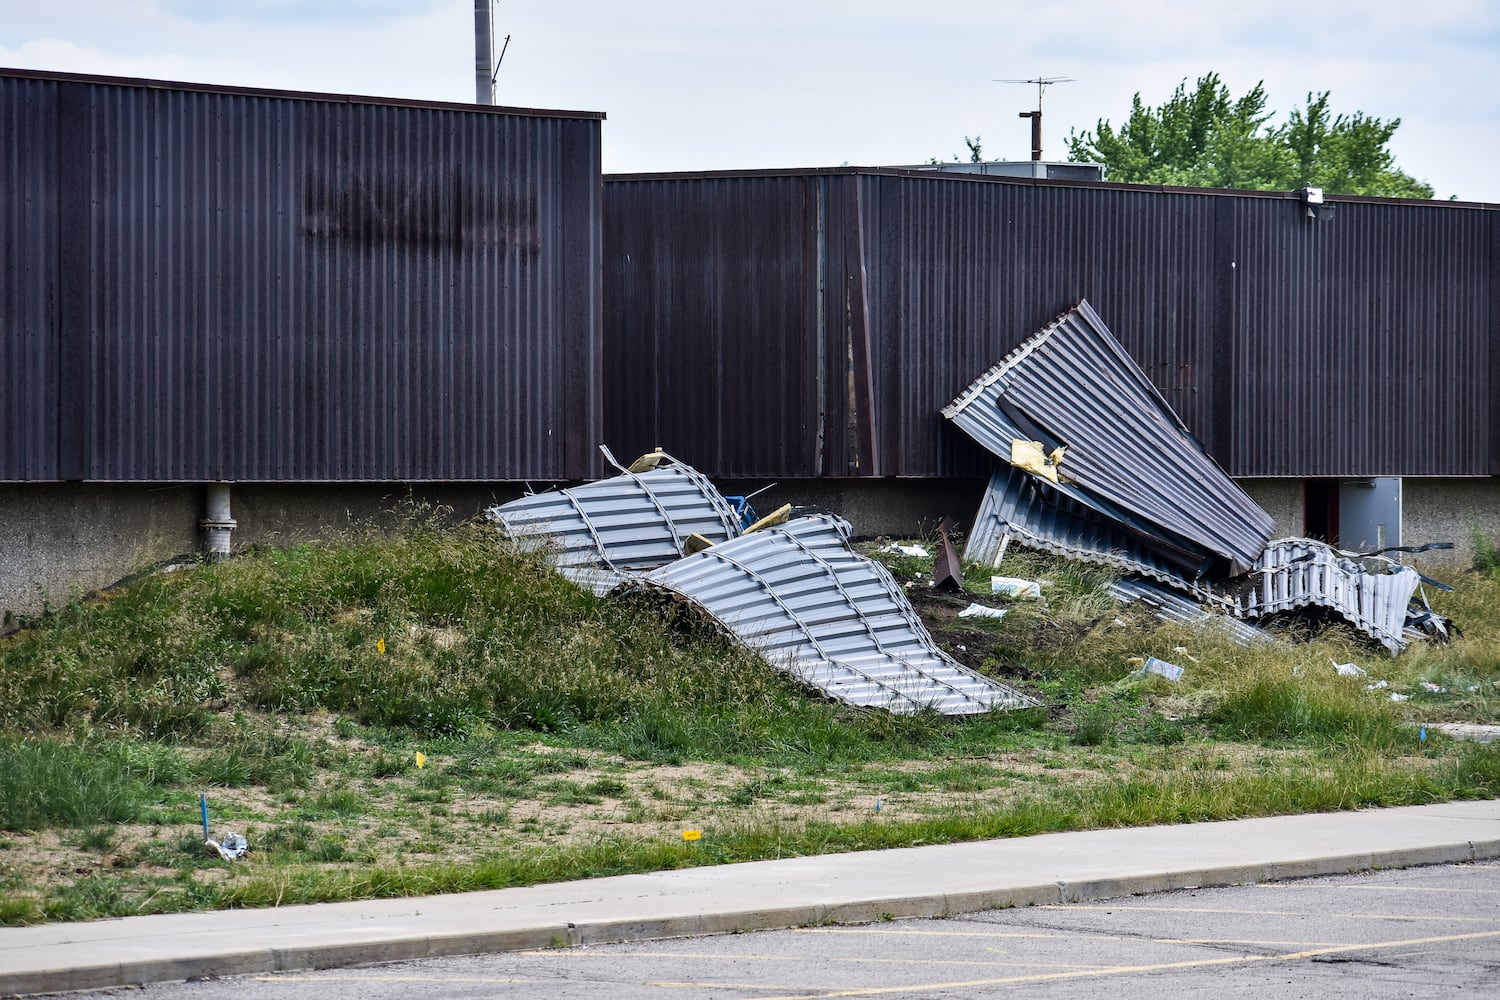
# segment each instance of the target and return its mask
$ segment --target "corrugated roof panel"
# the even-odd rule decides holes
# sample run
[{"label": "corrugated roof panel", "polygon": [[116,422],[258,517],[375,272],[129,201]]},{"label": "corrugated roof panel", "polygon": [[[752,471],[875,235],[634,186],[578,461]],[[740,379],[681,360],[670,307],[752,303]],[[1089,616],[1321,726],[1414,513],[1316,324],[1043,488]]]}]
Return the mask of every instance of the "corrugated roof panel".
[{"label": "corrugated roof panel", "polygon": [[969,535],[963,558],[996,566],[1007,535],[1020,544],[1070,558],[1106,566],[1121,572],[1141,574],[1191,593],[1204,600],[1218,600],[1195,575],[1200,553],[1189,552],[1169,553],[1158,536],[1146,537],[1123,523],[1101,516],[1098,512],[1043,484],[1022,470],[1007,465],[993,474]]},{"label": "corrugated roof panel", "polygon": [[939,650],[894,579],[882,566],[855,553],[849,546],[850,524],[830,514],[796,517],[785,524],[748,534],[679,560],[641,578],[644,585],[677,594],[695,603],[738,639],[777,666],[843,703],[907,713],[932,709],[943,714],[970,714],[1036,705],[1034,699],[962,666]]},{"label": "corrugated roof panel", "polygon": [[1237,614],[1251,618],[1313,606],[1329,608],[1397,655],[1406,645],[1405,629],[1409,606],[1421,578],[1415,569],[1383,559],[1371,560],[1390,572],[1371,572],[1361,563],[1314,539],[1288,538],[1271,543],[1257,563],[1255,582],[1237,594]]},{"label": "corrugated roof panel", "polygon": [[689,536],[697,533],[714,542],[723,542],[739,534],[739,516],[705,477],[691,466],[668,459],[669,464],[641,473],[624,472],[617,476],[573,487],[529,495],[490,509],[486,514],[507,534],[518,539],[544,543],[552,548],[556,567],[576,583],[601,595],[641,573],[681,558]]},{"label": "corrugated roof panel", "polygon": [[1225,614],[1207,610],[1195,600],[1167,587],[1137,578],[1124,578],[1111,583],[1110,592],[1121,603],[1137,602],[1147,607],[1161,621],[1219,629],[1240,645],[1248,647],[1260,643],[1273,644],[1279,641],[1269,633],[1255,626]]},{"label": "corrugated roof panel", "polygon": [[1012,440],[1047,436],[1046,449],[1060,443],[1068,448],[1058,473],[1068,481],[1057,486],[1078,501],[1099,508],[1101,502],[1138,517],[1161,532],[1187,539],[1226,559],[1233,574],[1247,571],[1271,536],[1273,521],[1208,456],[1086,301],[1081,302],[981,376],[942,413],[1001,459],[1009,462]]}]

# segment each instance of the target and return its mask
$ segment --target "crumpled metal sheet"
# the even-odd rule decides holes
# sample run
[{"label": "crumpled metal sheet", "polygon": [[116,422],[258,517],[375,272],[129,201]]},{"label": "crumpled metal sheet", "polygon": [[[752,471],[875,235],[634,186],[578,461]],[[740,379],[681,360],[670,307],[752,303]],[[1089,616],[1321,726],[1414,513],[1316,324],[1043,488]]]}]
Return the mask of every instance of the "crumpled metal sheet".
[{"label": "crumpled metal sheet", "polygon": [[[1268,546],[1257,563],[1253,581],[1235,596],[1236,614],[1246,618],[1258,618],[1278,612],[1318,606],[1334,611],[1396,655],[1403,650],[1407,642],[1406,627],[1409,605],[1421,579],[1417,571],[1388,559],[1373,557],[1357,559],[1317,540],[1302,538],[1281,539]],[[1372,561],[1388,572],[1372,571],[1365,566]]]},{"label": "crumpled metal sheet", "polygon": [[1192,594],[1197,600],[1227,605],[1228,601],[1214,593],[1205,583],[1190,576],[1192,554],[1166,549],[1158,538],[1146,539],[1126,524],[1104,518],[1094,510],[1039,482],[1036,478],[1012,466],[995,470],[967,539],[964,558],[994,567],[1002,556],[1007,537],[1030,548],[1104,566],[1123,573],[1139,574]]},{"label": "crumpled metal sheet", "polygon": [[1065,455],[1055,470],[1062,481],[1046,486],[1166,546],[1224,560],[1230,576],[1248,572],[1272,535],[1273,521],[1211,459],[1086,301],[1082,301],[977,379],[941,412],[1001,460],[1009,461],[1014,440],[1039,440],[1046,452],[1065,445]]},{"label": "crumpled metal sheet", "polygon": [[640,474],[623,471],[615,477],[573,487],[534,494],[489,509],[486,514],[504,533],[523,542],[551,546],[557,571],[582,586],[601,596],[641,574],[681,558],[689,535],[697,532],[715,543],[725,541],[740,534],[739,516],[707,478],[690,466],[665,456],[662,466]]},{"label": "crumpled metal sheet", "polygon": [[847,704],[909,714],[931,709],[948,716],[1037,705],[1030,697],[961,665],[938,649],[899,585],[882,566],[852,551],[849,523],[831,514],[796,517],[780,526],[746,534],[654,570],[640,579],[641,585],[679,595],[698,607],[746,646],[804,682]]}]

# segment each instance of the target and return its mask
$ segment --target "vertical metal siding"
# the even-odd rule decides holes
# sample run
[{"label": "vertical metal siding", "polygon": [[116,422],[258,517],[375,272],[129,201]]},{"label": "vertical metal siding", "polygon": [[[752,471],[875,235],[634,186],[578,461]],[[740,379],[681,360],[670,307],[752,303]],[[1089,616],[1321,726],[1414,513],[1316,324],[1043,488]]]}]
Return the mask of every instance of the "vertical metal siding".
[{"label": "vertical metal siding", "polygon": [[[591,116],[566,117],[74,81],[55,84],[59,108],[37,133],[77,148],[83,168],[59,197],[80,222],[63,233],[88,266],[60,277],[82,307],[62,320],[61,338],[81,361],[78,402],[63,401],[61,452],[77,454],[76,471],[61,476],[104,481],[473,481],[580,478],[600,471],[594,447],[602,436],[599,121]],[[7,101],[36,82],[0,78]],[[60,169],[36,165],[31,173],[55,183]],[[55,477],[6,468],[6,479]]]},{"label": "vertical metal siding", "polygon": [[762,177],[714,182],[655,181],[610,183],[605,204],[606,370],[606,442],[618,455],[636,455],[659,445],[712,475],[820,475],[823,437],[838,416],[823,413],[818,400],[820,336],[818,314],[819,259],[829,248],[819,233],[829,196],[817,178]]},{"label": "vertical metal siding", "polygon": [[1207,392],[1212,383],[1213,299],[1200,293],[1211,284],[1212,206],[1209,197],[1166,197],[1154,192],[981,183],[950,183],[951,177],[861,176],[869,195],[867,202],[878,219],[868,251],[875,315],[872,334],[879,358],[875,414],[887,461],[880,475],[985,475],[989,460],[944,427],[938,411],[976,377],[1042,325],[1084,297],[1094,303],[1144,371],[1191,428],[1208,426]]},{"label": "vertical metal siding", "polygon": [[58,203],[59,148],[51,121],[56,117],[56,85],[45,81],[26,81],[20,86],[0,88],[0,292],[0,481],[58,479],[58,430],[61,365],[59,337],[60,310],[56,277],[61,251]]},{"label": "vertical metal siding", "polygon": [[1490,358],[1497,317],[1491,314],[1492,288],[1498,279],[1490,241],[1493,212],[1428,204],[1339,203],[1331,220],[1309,220],[1297,201],[1244,200],[1235,205],[1235,372],[1230,469],[1240,476],[1458,476],[1487,474],[1496,443],[1492,440]]},{"label": "vertical metal siding", "polygon": [[[619,178],[607,181],[608,350],[612,359],[606,397],[609,427],[636,448],[673,447],[714,475],[946,476],[987,474],[990,462],[979,448],[943,427],[939,408],[1034,330],[1081,298],[1091,301],[1159,391],[1219,463],[1235,476],[1483,475],[1500,466],[1494,370],[1500,370],[1500,224],[1492,207],[1337,200],[1333,221],[1309,221],[1298,199],[1278,195],[1027,182],[844,168],[800,173]],[[726,337],[757,339],[764,347],[747,368],[726,364],[715,345]],[[802,303],[770,323],[748,319],[757,302]],[[748,219],[737,206],[749,197],[758,208]],[[770,257],[788,265],[772,282]]]}]

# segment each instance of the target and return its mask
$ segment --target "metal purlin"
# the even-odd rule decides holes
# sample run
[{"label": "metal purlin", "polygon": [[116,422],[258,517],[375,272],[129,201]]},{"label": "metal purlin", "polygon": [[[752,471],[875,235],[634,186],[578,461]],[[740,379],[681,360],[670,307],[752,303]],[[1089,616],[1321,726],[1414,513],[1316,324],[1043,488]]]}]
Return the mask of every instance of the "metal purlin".
[{"label": "metal purlin", "polygon": [[563,488],[560,492],[574,509],[593,540],[599,557],[609,568],[619,572],[623,572],[608,557],[604,543],[587,514],[582,503],[574,495],[570,490]]},{"label": "metal purlin", "polygon": [[[725,529],[727,538],[736,538],[738,522],[729,515],[730,508],[708,478],[691,466],[663,453],[663,457],[671,463],[669,469],[681,472],[713,506]],[[639,487],[661,516],[671,533],[679,553],[684,549],[684,540],[675,522],[655,493],[642,479],[640,474],[632,472],[618,462],[608,448],[601,445],[601,450],[608,461],[624,475],[629,477]],[[602,545],[595,534],[596,544],[600,544],[602,555]]]}]

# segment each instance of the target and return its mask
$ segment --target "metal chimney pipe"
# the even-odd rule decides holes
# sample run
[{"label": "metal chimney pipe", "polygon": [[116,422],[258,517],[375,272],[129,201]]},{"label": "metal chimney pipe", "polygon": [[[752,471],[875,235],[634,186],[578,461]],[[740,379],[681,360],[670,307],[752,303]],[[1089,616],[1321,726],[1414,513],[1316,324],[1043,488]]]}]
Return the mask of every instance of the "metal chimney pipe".
[{"label": "metal chimney pipe", "polygon": [[494,90],[492,81],[493,63],[492,0],[475,0],[475,42],[476,104],[492,105],[494,101]]}]

